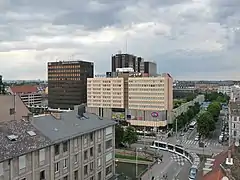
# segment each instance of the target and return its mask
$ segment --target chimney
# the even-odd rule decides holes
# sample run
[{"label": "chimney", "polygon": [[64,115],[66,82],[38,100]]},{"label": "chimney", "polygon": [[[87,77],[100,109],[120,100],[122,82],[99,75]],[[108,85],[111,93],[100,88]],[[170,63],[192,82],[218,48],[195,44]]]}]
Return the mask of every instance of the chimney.
[{"label": "chimney", "polygon": [[85,112],[86,112],[85,107],[85,106],[86,105],[82,104],[78,106],[78,112],[77,113],[79,114],[76,114],[80,117],[83,117]]}]

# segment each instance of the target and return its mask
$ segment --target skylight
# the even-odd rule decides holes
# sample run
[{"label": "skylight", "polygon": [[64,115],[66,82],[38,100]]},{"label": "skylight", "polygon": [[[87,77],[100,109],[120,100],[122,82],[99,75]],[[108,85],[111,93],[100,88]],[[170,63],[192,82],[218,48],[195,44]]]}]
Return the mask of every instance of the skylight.
[{"label": "skylight", "polygon": [[36,136],[36,133],[35,132],[31,130],[32,131],[27,131],[27,133],[31,136]]},{"label": "skylight", "polygon": [[13,135],[8,135],[7,138],[11,141],[16,141],[18,137],[17,135],[11,134]]}]

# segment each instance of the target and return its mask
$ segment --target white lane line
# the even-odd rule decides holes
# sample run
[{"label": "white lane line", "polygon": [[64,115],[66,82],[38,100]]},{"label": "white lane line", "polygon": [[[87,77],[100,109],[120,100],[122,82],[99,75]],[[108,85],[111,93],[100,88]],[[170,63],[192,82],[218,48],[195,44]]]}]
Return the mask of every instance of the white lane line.
[{"label": "white lane line", "polygon": [[167,165],[162,169],[161,173],[165,172],[170,166],[172,164],[173,160],[171,159]]}]

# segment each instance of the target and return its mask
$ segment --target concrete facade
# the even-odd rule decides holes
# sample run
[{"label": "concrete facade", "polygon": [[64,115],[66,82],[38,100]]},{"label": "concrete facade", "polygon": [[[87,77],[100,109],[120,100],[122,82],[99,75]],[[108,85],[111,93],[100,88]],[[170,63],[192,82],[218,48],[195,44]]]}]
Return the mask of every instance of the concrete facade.
[{"label": "concrete facade", "polygon": [[[34,146],[34,144],[27,144],[25,140],[20,137],[12,143],[18,143],[20,147],[26,146],[30,146],[27,151],[24,150],[20,152],[21,149],[13,146],[10,141],[8,146],[16,150],[15,155],[9,156],[9,159],[5,154],[0,161],[0,180],[107,180],[113,177],[115,173],[115,132],[114,127],[115,123],[109,125],[109,120],[96,119],[94,120],[88,119],[84,120],[80,119],[79,122],[79,128],[88,126],[84,125],[84,121],[98,121],[102,124],[98,127],[92,126],[84,133],[80,133],[68,137],[66,132],[65,138],[63,138],[56,140],[51,139],[53,136],[48,139],[49,144],[41,145]],[[36,137],[43,141],[44,135],[40,135],[37,129],[41,130],[40,125],[33,121],[31,122],[26,122],[21,120],[17,123],[29,124],[29,128],[35,128],[36,135],[31,136],[32,140],[36,140]],[[63,132],[58,126],[59,130],[54,130],[57,134]],[[56,123],[62,123],[60,119],[56,119]],[[97,118],[97,116],[90,115],[89,118]],[[6,151],[1,150],[1,153],[10,154]],[[46,130],[41,132],[46,135]],[[51,122],[50,124],[45,126],[51,126]],[[67,125],[65,129],[68,129]],[[2,138],[7,137],[3,136]],[[40,119],[36,121],[42,120]]]},{"label": "concrete facade", "polygon": [[168,74],[163,74],[162,76],[152,77],[133,77],[134,75],[123,74],[122,76],[110,78],[88,78],[88,91],[87,108],[87,112],[94,113],[100,116],[105,117],[109,119],[126,120],[132,125],[137,126],[160,127],[165,127],[170,119],[170,112],[172,112],[173,106],[173,89],[172,85],[173,81],[172,77]]}]

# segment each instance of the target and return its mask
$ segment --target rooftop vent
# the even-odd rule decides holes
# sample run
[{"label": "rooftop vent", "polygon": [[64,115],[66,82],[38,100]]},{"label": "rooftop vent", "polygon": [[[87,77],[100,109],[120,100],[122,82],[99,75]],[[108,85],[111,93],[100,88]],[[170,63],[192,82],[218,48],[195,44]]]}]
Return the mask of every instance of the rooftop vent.
[{"label": "rooftop vent", "polygon": [[16,141],[18,137],[19,136],[15,135],[11,134],[13,135],[8,135],[7,138],[11,141]]},{"label": "rooftop vent", "polygon": [[31,130],[32,131],[27,131],[27,133],[31,136],[36,136],[36,133],[35,132]]},{"label": "rooftop vent", "polygon": [[55,131],[58,131],[58,129],[56,128],[52,129]]},{"label": "rooftop vent", "polygon": [[77,113],[79,114],[76,114],[80,117],[83,117],[85,112],[86,112],[85,109],[85,105],[83,104],[81,105],[79,105],[78,108],[78,112]]}]

